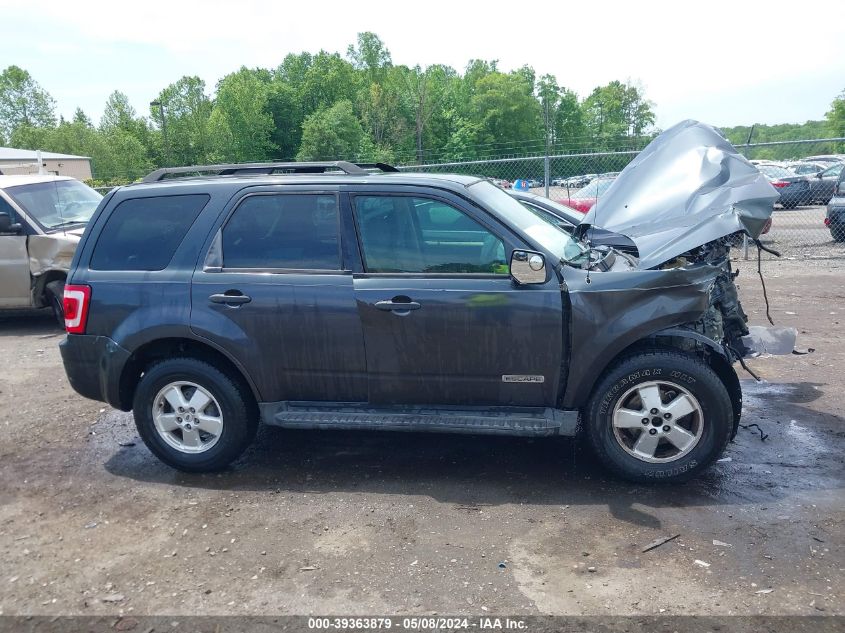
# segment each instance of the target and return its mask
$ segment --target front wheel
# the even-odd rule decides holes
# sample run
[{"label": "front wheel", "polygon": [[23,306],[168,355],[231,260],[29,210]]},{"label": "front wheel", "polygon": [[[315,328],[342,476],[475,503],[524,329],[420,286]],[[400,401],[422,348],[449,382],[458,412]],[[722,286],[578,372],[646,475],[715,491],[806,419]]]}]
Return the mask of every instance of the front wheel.
[{"label": "front wheel", "polygon": [[188,472],[208,472],[222,469],[241,455],[251,442],[257,429],[257,416],[248,390],[210,364],[193,358],[173,358],[155,364],[145,372],[137,387],[133,402],[133,412],[138,432],[149,449],[163,462],[176,469]]},{"label": "front wheel", "polygon": [[731,437],[733,420],[733,408],[727,389],[713,370],[697,357],[677,351],[647,351],[625,358],[601,379],[588,405],[586,413],[586,428],[591,445],[597,456],[608,469],[626,479],[639,482],[666,481],[684,481],[694,477],[716,460],[724,450]]}]

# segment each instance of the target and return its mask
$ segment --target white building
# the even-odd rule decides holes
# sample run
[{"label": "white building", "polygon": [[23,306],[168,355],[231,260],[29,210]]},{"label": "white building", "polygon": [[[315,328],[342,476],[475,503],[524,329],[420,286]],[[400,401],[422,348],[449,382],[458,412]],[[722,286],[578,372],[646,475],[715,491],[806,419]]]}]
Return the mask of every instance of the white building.
[{"label": "white building", "polygon": [[[43,173],[73,177],[79,180],[86,180],[92,177],[90,157],[86,157],[41,151],[41,158]],[[35,174],[39,173],[37,161],[37,152],[33,150],[0,147],[0,173],[6,175]]]}]

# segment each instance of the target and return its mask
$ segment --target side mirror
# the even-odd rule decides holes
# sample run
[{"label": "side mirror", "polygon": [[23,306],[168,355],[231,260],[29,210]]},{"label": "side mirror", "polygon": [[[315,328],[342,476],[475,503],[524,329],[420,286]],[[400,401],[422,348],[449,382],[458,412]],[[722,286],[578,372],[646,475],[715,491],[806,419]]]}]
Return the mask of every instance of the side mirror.
[{"label": "side mirror", "polygon": [[540,284],[546,281],[547,274],[544,255],[536,252],[519,250],[514,250],[511,257],[510,268],[511,276],[515,282],[521,285]]},{"label": "side mirror", "polygon": [[10,215],[6,212],[0,212],[0,233],[9,233],[16,234],[21,231],[22,227],[20,223],[12,223]]}]

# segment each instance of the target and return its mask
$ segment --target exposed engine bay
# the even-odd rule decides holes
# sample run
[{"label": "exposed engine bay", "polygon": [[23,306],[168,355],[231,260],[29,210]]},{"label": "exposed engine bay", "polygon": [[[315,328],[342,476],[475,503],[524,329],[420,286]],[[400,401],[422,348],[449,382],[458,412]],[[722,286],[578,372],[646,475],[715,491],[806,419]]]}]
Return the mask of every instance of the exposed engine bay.
[{"label": "exposed engine bay", "polygon": [[[643,338],[670,337],[673,345],[715,352],[732,362],[760,353],[788,353],[794,346],[795,331],[788,328],[748,327],[748,318],[741,305],[730,255],[731,247],[740,245],[745,236],[754,241],[769,221],[778,194],[765,177],[713,127],[694,121],[684,121],[661,134],[622,171],[603,197],[591,209],[574,232],[589,248],[589,255],[563,272],[571,298],[573,323],[577,331],[587,332],[611,348],[624,349],[625,341],[612,342],[615,328],[633,334],[641,333]],[[573,356],[583,352],[586,358],[594,346],[573,340]],[[601,229],[602,245],[591,246],[591,230]]]},{"label": "exposed engine bay", "polygon": [[[677,257],[662,265],[660,269],[681,268],[703,263],[720,269],[710,291],[710,305],[702,317],[689,325],[690,329],[699,332],[708,338],[724,345],[736,360],[748,354],[742,339],[749,334],[747,323],[748,318],[742,307],[735,282],[739,272],[732,269],[730,258],[731,239],[723,239],[711,242]],[[738,234],[735,239],[742,240]]]}]

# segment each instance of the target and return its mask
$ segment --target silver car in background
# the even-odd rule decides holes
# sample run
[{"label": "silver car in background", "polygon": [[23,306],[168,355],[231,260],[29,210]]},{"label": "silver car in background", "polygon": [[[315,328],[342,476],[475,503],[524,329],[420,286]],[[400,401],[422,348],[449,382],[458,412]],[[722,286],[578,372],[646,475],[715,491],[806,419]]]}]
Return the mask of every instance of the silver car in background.
[{"label": "silver car in background", "polygon": [[101,195],[80,181],[67,177],[51,175],[0,176],[0,308],[36,308],[51,307],[59,323],[64,327],[62,299],[66,276],[77,245],[89,220],[102,199]]}]

